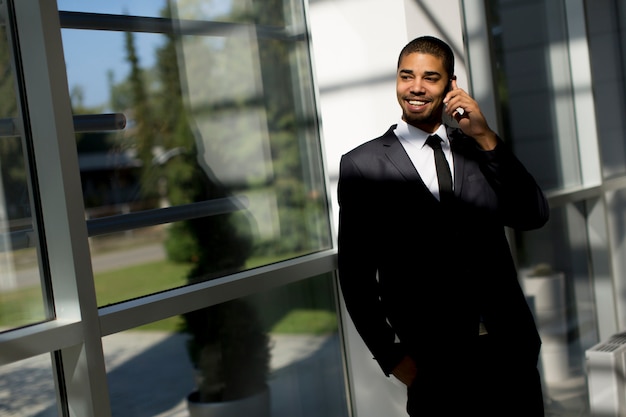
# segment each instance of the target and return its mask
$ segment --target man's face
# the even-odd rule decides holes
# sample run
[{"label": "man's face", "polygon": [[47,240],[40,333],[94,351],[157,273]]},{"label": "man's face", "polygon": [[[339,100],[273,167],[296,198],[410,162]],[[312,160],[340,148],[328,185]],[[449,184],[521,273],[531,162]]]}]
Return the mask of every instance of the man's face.
[{"label": "man's face", "polygon": [[397,74],[397,97],[403,113],[402,118],[406,122],[427,132],[434,132],[442,122],[443,100],[446,94],[450,78],[443,65],[443,60],[433,55],[420,53],[411,53],[401,59]]}]

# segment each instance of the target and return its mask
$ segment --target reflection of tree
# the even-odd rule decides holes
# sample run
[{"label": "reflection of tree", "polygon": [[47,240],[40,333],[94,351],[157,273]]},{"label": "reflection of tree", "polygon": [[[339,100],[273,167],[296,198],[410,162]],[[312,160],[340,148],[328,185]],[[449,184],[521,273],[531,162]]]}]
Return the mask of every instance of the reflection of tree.
[{"label": "reflection of tree", "polygon": [[[235,300],[184,314],[184,330],[190,334],[189,349],[192,361],[200,371],[199,401],[218,401],[238,399],[256,392],[265,385],[269,364],[268,340],[254,308],[241,300]],[[166,179],[168,201],[174,206],[218,199],[230,196],[232,190],[221,184],[206,164],[200,164],[199,141],[192,130],[183,101],[177,60],[176,41],[174,35],[168,35],[167,41],[157,52],[157,66],[161,89],[156,115],[160,122],[159,131],[166,149],[184,149],[181,153],[167,161],[163,173]],[[252,239],[245,214],[236,213],[208,216],[171,224],[168,230],[166,247],[169,258],[180,261],[190,261],[195,264],[188,276],[189,283],[200,281],[235,272],[243,267],[251,252]]]},{"label": "reflection of tree", "polygon": [[157,143],[155,124],[152,117],[158,116],[150,104],[146,86],[146,78],[140,66],[134,43],[134,37],[132,32],[125,32],[125,38],[127,55],[127,59],[131,67],[129,78],[130,88],[132,96],[132,117],[134,121],[134,129],[135,148],[139,159],[142,163],[143,168],[142,173],[141,190],[144,197],[154,196],[158,190],[151,171],[151,164],[153,148]]},{"label": "reflection of tree", "polygon": [[[313,108],[312,84],[309,77],[310,61],[306,60],[298,62],[299,53],[308,46],[304,41],[269,39],[262,39],[259,43],[259,51],[265,106],[267,110],[273,166],[275,174],[273,183],[278,200],[280,226],[284,233],[279,239],[270,245],[270,252],[308,251],[329,245],[327,221],[328,217],[325,210],[325,191],[322,187],[322,172],[319,166],[317,171],[318,177],[307,174],[309,163],[318,163],[321,158],[315,124],[316,120],[314,112],[309,113],[297,102],[310,100],[309,107]],[[268,0],[261,2],[254,2],[254,22],[260,25],[282,28],[294,27],[294,22],[287,22],[283,13],[275,13],[284,8],[283,0]],[[307,74],[303,78],[298,74]],[[314,142],[307,144],[307,139]]]},{"label": "reflection of tree", "polygon": [[[202,18],[250,24],[251,33],[222,36],[183,35],[166,34],[166,41],[157,51],[157,62],[154,68],[144,69],[140,67],[132,33],[125,33],[126,56],[131,70],[127,79],[114,84],[109,73],[112,109],[127,114],[128,124],[126,131],[116,135],[112,145],[119,153],[131,147],[141,162],[140,198],[145,202],[154,200],[160,190],[158,179],[166,179],[168,203],[176,205],[200,201],[212,192],[199,190],[198,177],[215,173],[229,193],[254,192],[274,199],[278,212],[275,218],[279,223],[268,233],[254,241],[256,254],[277,256],[318,249],[329,244],[322,172],[318,160],[319,154],[314,111],[307,114],[300,103],[312,99],[307,71],[304,79],[299,79],[297,65],[308,65],[306,61],[298,62],[298,49],[306,48],[305,42],[255,35],[257,25],[277,29],[286,27],[281,0],[270,0],[262,3],[245,1],[231,2],[227,16],[206,16],[206,2],[178,0],[176,6],[181,18]],[[168,253],[172,259],[183,260],[199,256],[191,249],[198,239],[185,230],[187,222],[171,226]],[[199,81],[189,87],[193,102],[191,107],[184,107],[181,91],[181,77],[179,73],[176,43],[197,47],[194,59],[185,61],[186,74],[199,74]],[[165,150],[180,148],[186,151],[168,161],[163,167],[152,163],[155,147]],[[223,167],[236,173],[234,178],[224,175]],[[162,15],[170,17],[167,7]]]},{"label": "reflection of tree", "polygon": [[[185,57],[192,57],[184,62],[188,77],[189,98],[194,119],[205,138],[206,153],[224,167],[220,172],[229,172],[229,167],[237,167],[241,176],[231,186],[258,192],[275,199],[279,234],[255,242],[255,253],[261,255],[283,255],[314,250],[329,243],[321,167],[310,171],[309,163],[319,161],[315,114],[306,112],[300,102],[310,100],[313,109],[308,72],[308,61],[298,62],[298,51],[306,48],[305,42],[280,37],[281,30],[288,26],[283,14],[284,2],[277,0],[264,2],[233,2],[228,16],[214,17],[215,20],[250,24],[248,33],[242,28],[236,35],[218,38],[188,37],[184,39]],[[179,7],[180,18],[191,18],[200,14],[199,2],[185,1],[183,10]],[[264,28],[272,28],[277,36],[273,38],[267,37]],[[305,78],[298,78],[298,65],[303,65]],[[259,142],[268,146],[260,151],[268,153],[260,155]]]},{"label": "reflection of tree", "polygon": [[[180,77],[177,64],[175,38],[173,34],[169,34],[165,43],[157,52],[157,72],[160,85],[159,100],[154,102],[153,111],[154,119],[159,121],[158,132],[163,146],[167,149],[181,148],[185,151],[170,159],[162,168],[167,184],[167,196],[170,204],[174,206],[212,200],[229,196],[231,192],[219,182],[206,167],[202,167],[198,162],[198,147],[183,104],[180,83]],[[177,222],[169,226],[169,234],[166,246],[169,258],[179,261],[192,261],[197,266],[191,274],[194,279],[230,272],[242,266],[250,253],[250,236],[245,234],[237,228],[236,223],[242,223],[242,216],[235,214],[204,217],[184,222]]]}]

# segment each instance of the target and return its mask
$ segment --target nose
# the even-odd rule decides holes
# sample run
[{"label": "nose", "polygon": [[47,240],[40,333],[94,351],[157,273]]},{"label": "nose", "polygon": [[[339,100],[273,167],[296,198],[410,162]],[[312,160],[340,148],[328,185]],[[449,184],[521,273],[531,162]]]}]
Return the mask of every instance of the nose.
[{"label": "nose", "polygon": [[423,93],[425,90],[422,81],[418,76],[411,81],[410,88],[411,93],[418,94]]}]

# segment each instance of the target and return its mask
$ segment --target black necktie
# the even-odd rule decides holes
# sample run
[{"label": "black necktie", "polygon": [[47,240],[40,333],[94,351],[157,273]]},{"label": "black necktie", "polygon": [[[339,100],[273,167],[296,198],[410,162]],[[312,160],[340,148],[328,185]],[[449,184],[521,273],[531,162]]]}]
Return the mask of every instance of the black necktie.
[{"label": "black necktie", "polygon": [[438,181],[441,202],[448,201],[453,197],[453,192],[451,171],[443,152],[441,144],[442,140],[438,135],[430,135],[425,142],[434,150],[434,156]]}]

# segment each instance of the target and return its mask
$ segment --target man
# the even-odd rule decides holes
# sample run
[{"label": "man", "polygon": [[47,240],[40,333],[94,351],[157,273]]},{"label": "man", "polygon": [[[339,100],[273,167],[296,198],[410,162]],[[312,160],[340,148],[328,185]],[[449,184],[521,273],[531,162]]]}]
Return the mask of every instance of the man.
[{"label": "man", "polygon": [[[399,56],[397,72],[397,96],[402,112],[402,119],[383,135],[359,146],[342,156],[338,189],[340,209],[339,222],[339,278],[347,308],[359,333],[386,375],[393,375],[408,386],[407,412],[412,416],[543,416],[543,400],[537,365],[541,342],[531,313],[517,279],[517,275],[503,226],[524,230],[541,227],[548,221],[549,210],[545,197],[531,176],[487,123],[478,105],[456,82],[453,53],[446,43],[434,37],[420,37],[407,44]],[[427,139],[432,133],[437,135],[453,178],[438,178],[447,168],[436,163],[436,152]],[[458,128],[442,124],[443,113],[456,120]]]}]

